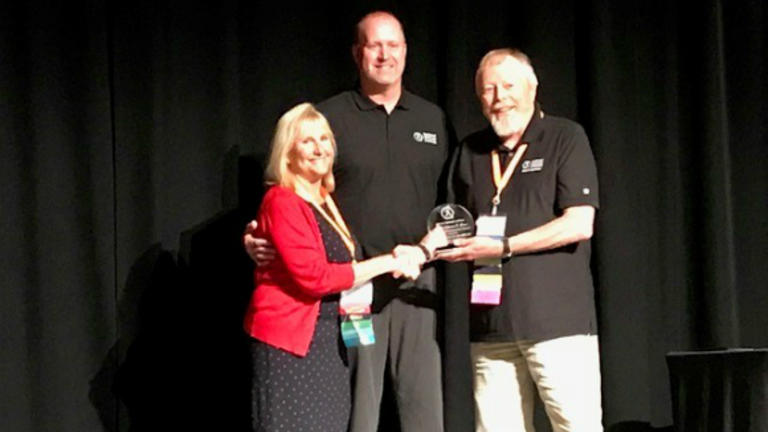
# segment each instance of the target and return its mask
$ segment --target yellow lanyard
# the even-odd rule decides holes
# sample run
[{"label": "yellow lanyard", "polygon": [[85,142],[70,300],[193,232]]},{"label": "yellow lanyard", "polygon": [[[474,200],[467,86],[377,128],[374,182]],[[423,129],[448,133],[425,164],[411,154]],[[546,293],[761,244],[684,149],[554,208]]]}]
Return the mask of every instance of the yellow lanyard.
[{"label": "yellow lanyard", "polygon": [[501,201],[500,197],[503,191],[508,185],[511,179],[515,169],[527,148],[528,144],[519,144],[512,158],[508,163],[502,175],[501,172],[501,164],[498,150],[493,150],[491,154],[491,161],[494,184],[496,188],[496,192],[492,199],[493,206],[492,211],[493,216],[497,213],[497,208]]},{"label": "yellow lanyard", "polygon": [[355,246],[352,236],[337,207],[331,195],[322,187],[320,192],[332,215],[328,214],[322,206],[317,204],[310,193],[309,193],[299,184],[295,184],[294,187],[295,192],[314,207],[340,236],[351,255],[353,263],[355,260]]},{"label": "yellow lanyard", "polygon": [[310,202],[340,236],[345,245],[349,251],[353,262],[355,261],[355,245],[352,236],[336,205],[331,195],[324,192],[325,196],[325,203],[330,211],[330,215],[326,212],[324,208],[313,201]]}]

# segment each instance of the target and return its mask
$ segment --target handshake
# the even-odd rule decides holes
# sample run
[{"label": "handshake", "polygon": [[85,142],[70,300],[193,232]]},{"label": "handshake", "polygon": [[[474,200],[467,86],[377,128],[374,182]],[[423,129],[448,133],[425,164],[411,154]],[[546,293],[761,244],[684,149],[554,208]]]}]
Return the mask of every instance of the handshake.
[{"label": "handshake", "polygon": [[[361,276],[365,276],[369,279],[381,274],[389,273],[396,278],[404,277],[413,280],[419,276],[423,265],[436,257],[436,250],[449,244],[445,233],[442,228],[438,227],[430,231],[417,245],[397,245],[392,252],[366,261],[373,261],[370,266],[365,266],[357,269]],[[243,237],[243,244],[247,253],[259,267],[268,265],[277,258],[277,253],[273,245],[267,240],[257,236],[257,221],[252,221],[246,227]]]},{"label": "handshake", "polygon": [[398,245],[393,249],[392,254],[395,260],[395,270],[391,272],[394,278],[404,277],[413,280],[419,276],[422,266],[436,257],[436,251],[440,248],[448,245],[448,240],[442,228],[438,226],[427,234],[417,245]]}]

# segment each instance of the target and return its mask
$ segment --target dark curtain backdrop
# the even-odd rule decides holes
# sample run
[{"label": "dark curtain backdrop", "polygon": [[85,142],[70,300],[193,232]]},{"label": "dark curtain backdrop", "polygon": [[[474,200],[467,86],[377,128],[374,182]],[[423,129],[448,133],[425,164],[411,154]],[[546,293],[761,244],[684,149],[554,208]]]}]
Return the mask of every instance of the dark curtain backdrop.
[{"label": "dark curtain backdrop", "polygon": [[[239,243],[244,223],[254,215],[262,189],[261,173],[271,131],[280,113],[301,100],[316,102],[354,84],[356,75],[350,54],[353,23],[367,10],[386,7],[401,16],[409,41],[406,87],[444,107],[461,137],[485,125],[473,93],[472,77],[478,60],[490,47],[515,46],[530,54],[540,80],[539,99],[545,111],[579,120],[590,136],[600,172],[602,209],[598,213],[593,261],[600,321],[605,421],[608,431],[647,430],[672,425],[669,381],[664,356],[670,350],[768,346],[768,225],[763,220],[768,211],[768,107],[768,6],[761,0],[706,0],[693,4],[664,1],[514,1],[336,2],[299,7],[295,3],[221,2],[200,6],[193,2],[4,2],[0,9],[0,251],[0,425],[7,431],[248,430],[249,395],[247,341],[239,326],[250,291],[250,264]],[[468,431],[467,370],[450,368],[449,429]]]}]

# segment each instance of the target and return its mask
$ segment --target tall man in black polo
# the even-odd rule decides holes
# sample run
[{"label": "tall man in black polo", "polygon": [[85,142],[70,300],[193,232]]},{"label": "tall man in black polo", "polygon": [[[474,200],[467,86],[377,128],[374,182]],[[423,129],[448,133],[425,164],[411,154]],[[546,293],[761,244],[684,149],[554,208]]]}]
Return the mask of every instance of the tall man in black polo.
[{"label": "tall man in black polo", "polygon": [[[595,210],[598,206],[598,188],[595,162],[584,130],[572,121],[545,114],[535,101],[538,81],[527,57],[516,49],[491,50],[481,61],[476,76],[476,91],[491,127],[471,135],[462,142],[453,166],[451,184],[457,202],[466,205],[475,216],[491,214],[496,204],[498,214],[507,216],[502,238],[478,237],[456,241],[457,248],[439,255],[450,261],[502,258],[502,287],[500,305],[470,305],[470,325],[477,431],[533,431],[533,384],[537,386],[554,431],[602,431],[599,360],[592,280],[589,267],[590,246]],[[502,174],[507,168],[512,175],[507,182]],[[467,306],[466,295],[455,297]]]},{"label": "tall man in black polo", "polygon": [[[359,72],[360,88],[333,96],[317,106],[329,120],[337,142],[337,160],[333,167],[336,184],[335,198],[345,219],[360,242],[366,257],[389,252],[399,244],[415,244],[425,235],[427,214],[445,197],[439,197],[440,178],[447,165],[450,142],[446,117],[439,107],[405,90],[402,83],[407,47],[401,24],[392,14],[374,11],[362,18],[358,25],[353,54]],[[434,267],[426,265],[416,282],[403,282],[388,275],[374,279],[373,323],[376,340],[375,345],[358,348],[354,382],[353,409],[350,430],[354,432],[376,432],[379,421],[379,410],[385,376],[391,378],[403,432],[443,432],[440,354],[436,338],[436,309],[438,305]],[[250,236],[251,226],[244,238],[249,253],[258,262],[265,252],[257,250],[257,240]]]}]

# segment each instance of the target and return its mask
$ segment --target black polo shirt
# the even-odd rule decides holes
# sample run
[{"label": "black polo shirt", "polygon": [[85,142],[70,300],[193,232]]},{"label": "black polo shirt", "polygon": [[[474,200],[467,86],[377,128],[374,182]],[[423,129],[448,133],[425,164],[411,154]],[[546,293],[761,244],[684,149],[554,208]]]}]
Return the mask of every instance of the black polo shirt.
[{"label": "black polo shirt", "polygon": [[[472,341],[541,340],[576,334],[596,333],[593,285],[589,264],[591,252],[589,240],[551,250],[515,256],[503,262],[503,284],[501,306],[471,306],[470,319]],[[582,205],[599,206],[597,171],[588,140],[581,126],[570,120],[542,114],[538,106],[520,142],[528,143],[528,148],[501,197],[499,212],[507,215],[506,237],[543,225],[560,216],[566,207]],[[451,186],[456,202],[463,204],[476,216],[490,213],[492,196],[496,192],[492,177],[490,152],[494,149],[502,149],[500,140],[490,127],[464,138],[454,162]]]},{"label": "black polo shirt", "polygon": [[440,192],[446,176],[440,177],[447,170],[450,145],[446,116],[439,107],[403,89],[402,96],[390,114],[382,107],[356,91],[346,91],[319,104],[318,107],[329,120],[337,142],[337,158],[334,165],[336,188],[334,196],[346,221],[359,240],[367,257],[389,252],[399,243],[412,244],[418,242],[426,232],[426,221],[429,213],[439,202],[444,202],[445,194]]}]

